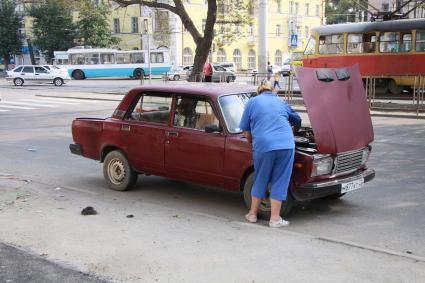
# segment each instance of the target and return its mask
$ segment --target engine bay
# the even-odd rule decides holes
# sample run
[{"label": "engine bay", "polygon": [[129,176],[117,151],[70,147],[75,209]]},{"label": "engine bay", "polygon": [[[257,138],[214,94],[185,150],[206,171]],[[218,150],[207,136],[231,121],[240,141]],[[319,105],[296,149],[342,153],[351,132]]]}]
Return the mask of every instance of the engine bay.
[{"label": "engine bay", "polygon": [[311,127],[301,127],[294,135],[296,150],[306,153],[311,154],[317,153],[317,146],[315,142],[314,135],[313,131]]}]

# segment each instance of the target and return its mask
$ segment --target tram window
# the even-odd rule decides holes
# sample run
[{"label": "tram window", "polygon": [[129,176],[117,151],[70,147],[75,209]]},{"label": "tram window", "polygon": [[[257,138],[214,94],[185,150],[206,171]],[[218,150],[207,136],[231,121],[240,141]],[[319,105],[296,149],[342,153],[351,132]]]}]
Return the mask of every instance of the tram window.
[{"label": "tram window", "polygon": [[304,52],[304,55],[310,55],[315,54],[316,41],[314,36],[311,36],[307,44],[306,48]]},{"label": "tram window", "polygon": [[130,54],[128,53],[116,53],[116,63],[119,64],[126,64],[130,63]]},{"label": "tram window", "polygon": [[131,63],[145,63],[145,54],[143,53],[131,53],[130,56]]},{"label": "tram window", "polygon": [[85,61],[87,65],[89,65],[98,64],[99,62],[99,54],[97,53],[88,53],[86,54],[85,55]]},{"label": "tram window", "polygon": [[402,40],[401,45],[400,52],[410,52],[412,48],[412,37],[411,33],[406,33],[402,35]]},{"label": "tram window", "polygon": [[375,52],[376,44],[376,38],[375,34],[349,34],[347,40],[347,53],[373,53]]},{"label": "tram window", "polygon": [[319,41],[319,53],[322,54],[337,54],[342,53],[343,49],[344,38],[342,34],[334,34],[336,35],[332,35],[320,36]]},{"label": "tram window", "polygon": [[425,31],[417,31],[416,34],[416,51],[423,52],[425,51]]},{"label": "tram window", "polygon": [[399,43],[400,33],[398,32],[385,32],[380,35],[380,49],[379,49],[381,53],[390,53],[399,52]]},{"label": "tram window", "polygon": [[71,64],[74,65],[84,65],[85,59],[85,55],[83,54],[71,54]]}]

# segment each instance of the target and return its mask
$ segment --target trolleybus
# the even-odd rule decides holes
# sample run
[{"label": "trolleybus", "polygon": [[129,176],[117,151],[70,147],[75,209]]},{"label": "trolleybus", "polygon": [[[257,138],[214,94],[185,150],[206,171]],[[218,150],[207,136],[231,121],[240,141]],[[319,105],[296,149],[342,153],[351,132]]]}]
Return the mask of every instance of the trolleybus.
[{"label": "trolleybus", "polygon": [[[70,76],[77,80],[88,78],[101,77],[131,77],[140,78],[141,76],[156,75],[161,75],[170,71],[171,65],[168,50],[158,49],[149,51],[145,50],[137,50],[125,51],[113,49],[95,48],[73,48],[66,51],[54,51],[54,57],[55,65],[67,69]],[[148,60],[148,53],[150,57]]]}]

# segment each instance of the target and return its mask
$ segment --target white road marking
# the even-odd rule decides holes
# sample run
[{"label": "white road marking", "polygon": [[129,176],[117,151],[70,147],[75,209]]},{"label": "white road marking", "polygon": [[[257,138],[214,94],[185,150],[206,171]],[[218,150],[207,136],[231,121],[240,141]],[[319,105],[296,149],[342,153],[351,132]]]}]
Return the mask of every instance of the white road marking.
[{"label": "white road marking", "polygon": [[0,109],[0,112],[7,112],[11,110],[6,110]]},{"label": "white road marking", "polygon": [[43,103],[51,104],[55,104],[72,105],[78,105],[79,103],[68,102],[56,101],[43,100],[31,99],[21,99],[21,101],[26,101],[38,103],[42,102]]},{"label": "white road marking", "polygon": [[0,108],[7,108],[16,109],[31,110],[36,109],[38,108],[27,107],[19,106],[3,105],[3,101],[0,105]]},{"label": "white road marking", "polygon": [[29,106],[44,107],[48,107],[53,108],[57,107],[57,105],[45,104],[36,103],[28,102],[9,101],[3,101],[2,104],[15,105],[21,105],[25,106],[25,105]]}]

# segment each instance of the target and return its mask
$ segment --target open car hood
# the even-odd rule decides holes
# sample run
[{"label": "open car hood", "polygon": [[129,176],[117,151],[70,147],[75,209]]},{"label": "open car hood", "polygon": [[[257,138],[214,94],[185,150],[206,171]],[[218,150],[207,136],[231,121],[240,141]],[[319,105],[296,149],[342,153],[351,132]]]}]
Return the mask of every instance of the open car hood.
[{"label": "open car hood", "polygon": [[365,92],[358,64],[351,67],[336,69],[310,68],[300,67],[296,69],[297,78],[315,137],[317,148],[320,153],[336,154],[336,153],[360,149],[372,142],[374,137],[373,128]]}]

